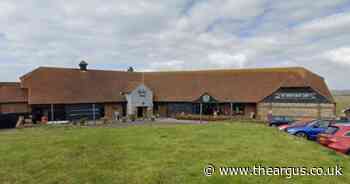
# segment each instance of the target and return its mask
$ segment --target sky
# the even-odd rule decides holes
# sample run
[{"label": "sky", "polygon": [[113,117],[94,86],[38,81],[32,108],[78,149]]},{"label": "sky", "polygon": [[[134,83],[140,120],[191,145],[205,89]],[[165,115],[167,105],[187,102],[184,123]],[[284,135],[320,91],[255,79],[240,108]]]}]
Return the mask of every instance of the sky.
[{"label": "sky", "polygon": [[20,76],[40,66],[63,67],[72,67],[76,68],[81,60],[86,60],[89,64],[89,68],[112,70],[125,70],[132,65],[137,71],[225,69],[301,66],[323,76],[331,89],[350,89],[349,79],[350,63],[350,0],[295,0],[291,1],[279,0],[116,0],[44,0],[0,0],[0,81],[17,81]]}]

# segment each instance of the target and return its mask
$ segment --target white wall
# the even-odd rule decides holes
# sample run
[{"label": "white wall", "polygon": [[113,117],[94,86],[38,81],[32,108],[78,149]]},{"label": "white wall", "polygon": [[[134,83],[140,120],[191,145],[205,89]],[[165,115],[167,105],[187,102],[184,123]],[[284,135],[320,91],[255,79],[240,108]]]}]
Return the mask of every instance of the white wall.
[{"label": "white wall", "polygon": [[[126,95],[127,103],[127,115],[136,114],[136,108],[139,107],[146,107],[153,108],[153,93],[149,88],[142,84],[140,85],[130,93]],[[140,91],[145,91],[145,96],[141,96],[140,93]]]}]

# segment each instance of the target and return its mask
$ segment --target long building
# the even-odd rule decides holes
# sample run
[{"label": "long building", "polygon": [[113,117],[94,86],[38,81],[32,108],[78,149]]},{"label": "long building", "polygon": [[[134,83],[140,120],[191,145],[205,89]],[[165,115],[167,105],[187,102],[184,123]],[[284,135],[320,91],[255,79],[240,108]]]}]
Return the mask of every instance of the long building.
[{"label": "long building", "polygon": [[163,117],[173,117],[180,113],[191,114],[199,114],[202,110],[203,114],[211,115],[215,110],[221,115],[248,116],[260,119],[266,119],[268,113],[299,118],[331,118],[335,116],[335,102],[323,78],[307,69],[299,67],[287,68],[242,69],[154,72],[135,72],[119,71],[91,70],[87,68],[87,63],[82,62],[79,68],[61,68],[41,67],[21,77],[19,83],[0,83],[0,113],[29,113],[37,120],[46,115],[50,120],[72,120],[84,117],[93,118],[107,117],[112,118],[116,111],[125,116],[132,114],[139,117],[145,116],[148,112]]}]

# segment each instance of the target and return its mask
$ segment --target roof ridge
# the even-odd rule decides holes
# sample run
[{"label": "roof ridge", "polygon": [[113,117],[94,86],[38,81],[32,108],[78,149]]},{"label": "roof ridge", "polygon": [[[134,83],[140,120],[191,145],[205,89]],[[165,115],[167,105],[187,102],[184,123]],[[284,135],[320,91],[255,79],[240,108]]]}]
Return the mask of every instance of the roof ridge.
[{"label": "roof ridge", "polygon": [[7,85],[20,85],[20,82],[0,82],[1,87],[2,86]]},{"label": "roof ridge", "polygon": [[309,71],[303,67],[272,67],[268,68],[247,68],[237,69],[233,68],[227,69],[210,69],[186,70],[176,70],[158,71],[147,71],[143,73],[179,73],[184,72],[182,73],[200,72],[219,72],[217,71],[226,72],[234,72],[232,71],[239,72],[265,72],[278,71],[289,72],[292,70],[296,70]]},{"label": "roof ridge", "polygon": [[[139,71],[131,72],[133,73],[165,73],[170,72],[168,73],[179,72],[204,72],[209,71],[207,72],[214,71],[269,71],[284,70],[288,71],[293,70],[301,70],[310,72],[309,70],[303,67],[299,66],[294,66],[296,67],[264,67],[258,68],[260,67],[252,68],[236,68],[218,69],[214,69],[216,68],[210,69],[203,69],[183,70],[174,70],[154,71],[143,71],[137,72]],[[45,66],[41,66],[37,68],[28,73],[28,74],[33,72],[34,71],[42,69],[51,69],[70,70],[80,70],[79,68],[57,67]],[[88,69],[88,71],[99,71],[114,72],[118,72],[131,73],[127,71],[119,70],[115,70],[95,69]],[[22,76],[23,77],[26,75]]]}]

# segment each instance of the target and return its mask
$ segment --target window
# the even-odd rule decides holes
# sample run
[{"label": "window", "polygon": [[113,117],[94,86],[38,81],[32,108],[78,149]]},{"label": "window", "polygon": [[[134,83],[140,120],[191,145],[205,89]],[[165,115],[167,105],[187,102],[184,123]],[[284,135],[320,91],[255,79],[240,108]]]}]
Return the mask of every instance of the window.
[{"label": "window", "polygon": [[328,127],[330,123],[328,122],[330,121],[321,121],[318,123],[320,128],[324,128]]},{"label": "window", "polygon": [[138,92],[139,96],[142,97],[146,97],[146,90],[142,89],[141,88]]},{"label": "window", "polygon": [[233,106],[233,110],[235,114],[239,115],[244,114],[244,105],[242,104],[234,104]]},{"label": "window", "polygon": [[348,132],[346,132],[345,136],[350,137],[350,131]]},{"label": "window", "polygon": [[332,135],[336,133],[339,129],[338,127],[328,127],[325,132],[325,134],[331,134]]}]

